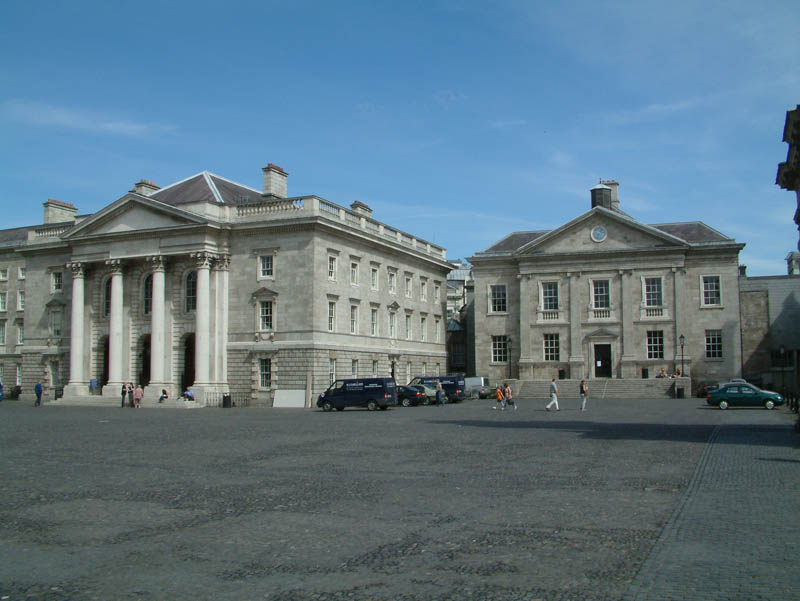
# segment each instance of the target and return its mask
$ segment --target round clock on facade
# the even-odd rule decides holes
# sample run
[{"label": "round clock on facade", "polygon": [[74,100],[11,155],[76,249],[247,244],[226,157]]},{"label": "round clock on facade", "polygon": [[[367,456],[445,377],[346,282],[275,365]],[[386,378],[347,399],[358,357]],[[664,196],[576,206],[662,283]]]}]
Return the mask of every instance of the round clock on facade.
[{"label": "round clock on facade", "polygon": [[591,238],[596,242],[601,242],[607,238],[607,232],[605,228],[601,226],[597,226],[592,229],[591,234]]}]

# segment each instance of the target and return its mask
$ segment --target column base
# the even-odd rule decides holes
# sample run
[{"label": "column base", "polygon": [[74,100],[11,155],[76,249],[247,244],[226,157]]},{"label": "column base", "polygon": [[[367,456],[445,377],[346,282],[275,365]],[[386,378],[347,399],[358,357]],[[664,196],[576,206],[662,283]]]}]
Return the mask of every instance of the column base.
[{"label": "column base", "polygon": [[102,387],[102,391],[101,396],[110,398],[113,397],[120,399],[121,397],[121,390],[123,383],[122,381],[115,382],[111,381]]},{"label": "column base", "polygon": [[153,400],[157,401],[161,395],[162,389],[166,390],[170,399],[176,399],[181,393],[173,382],[155,382],[151,381],[144,389],[144,395],[143,399],[147,401]]},{"label": "column base", "polygon": [[71,382],[64,386],[63,396],[68,397],[90,396],[89,382],[87,381],[85,382]]}]

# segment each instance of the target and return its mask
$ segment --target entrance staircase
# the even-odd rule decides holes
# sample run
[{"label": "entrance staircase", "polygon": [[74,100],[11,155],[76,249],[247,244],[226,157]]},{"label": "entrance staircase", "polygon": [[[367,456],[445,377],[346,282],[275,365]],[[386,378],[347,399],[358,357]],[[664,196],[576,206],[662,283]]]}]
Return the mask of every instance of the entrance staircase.
[{"label": "entrance staircase", "polygon": [[[679,388],[683,389],[684,397],[692,396],[691,378],[653,378],[651,379],[597,379],[587,380],[589,399],[659,399],[676,398]],[[518,380],[515,387],[512,382],[516,397],[534,399],[550,399],[550,380]],[[579,399],[579,388],[580,380],[573,379],[556,380],[559,399]]]}]

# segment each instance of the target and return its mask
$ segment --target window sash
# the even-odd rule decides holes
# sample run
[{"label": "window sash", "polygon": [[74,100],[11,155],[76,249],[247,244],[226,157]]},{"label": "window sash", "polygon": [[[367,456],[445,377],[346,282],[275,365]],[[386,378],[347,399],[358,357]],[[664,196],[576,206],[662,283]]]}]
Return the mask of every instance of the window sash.
[{"label": "window sash", "polygon": [[722,330],[706,330],[705,334],[706,354],[706,358],[723,358],[722,349]]},{"label": "window sash", "polygon": [[610,285],[608,280],[595,280],[593,283],[593,307],[596,309],[606,309],[610,308]]},{"label": "window sash", "polygon": [[336,280],[337,262],[337,258],[333,256],[328,256],[328,280]]},{"label": "window sash", "polygon": [[187,275],[185,283],[185,311],[188,312],[196,311],[197,305],[197,271],[192,271]]},{"label": "window sash", "polygon": [[377,290],[379,286],[379,273],[377,268],[372,268],[371,271],[371,287],[373,290]]},{"label": "window sash", "polygon": [[273,277],[273,255],[260,255],[260,276],[263,278],[268,278]]},{"label": "window sash", "polygon": [[393,294],[396,293],[396,274],[392,272],[389,272],[388,277],[388,284],[389,292]]},{"label": "window sash", "polygon": [[544,282],[542,285],[542,293],[543,309],[549,311],[558,310],[559,299],[558,296],[558,283],[554,282]]},{"label": "window sash", "polygon": [[351,306],[350,311],[350,333],[354,334],[358,333],[358,306]]},{"label": "window sash", "polygon": [[271,359],[267,358],[259,359],[259,368],[260,388],[271,388]]},{"label": "window sash", "polygon": [[544,334],[544,338],[543,342],[544,348],[544,357],[545,361],[560,361],[560,339],[559,334]]},{"label": "window sash", "polygon": [[378,336],[378,309],[371,309],[371,336]]},{"label": "window sash", "polygon": [[143,296],[143,313],[146,315],[151,314],[152,310],[153,292],[153,277],[150,273],[145,279],[144,285]]},{"label": "window sash", "polygon": [[508,336],[492,336],[492,361],[495,363],[504,363],[508,362],[508,348],[507,344],[508,340]]},{"label": "window sash", "polygon": [[645,306],[650,307],[659,307],[663,306],[663,298],[662,279],[660,278],[645,278]]},{"label": "window sash", "polygon": [[420,340],[422,341],[426,341],[426,327],[427,323],[426,318],[422,317],[420,321]]},{"label": "window sash", "polygon": [[647,331],[647,353],[648,359],[664,359],[664,340],[663,331]]},{"label": "window sash", "polygon": [[703,305],[721,305],[721,285],[719,276],[703,276]]},{"label": "window sash", "polygon": [[507,306],[506,285],[493,285],[490,287],[491,297],[491,312],[507,312]]},{"label": "window sash", "polygon": [[329,300],[328,305],[328,331],[333,332],[335,328],[335,321],[336,307],[335,302]]},{"label": "window sash", "polygon": [[359,278],[359,265],[355,262],[351,262],[350,269],[350,280],[351,284],[358,284]]},{"label": "window sash", "polygon": [[273,301],[259,301],[260,309],[259,313],[260,317],[260,330],[269,330],[273,329]]}]

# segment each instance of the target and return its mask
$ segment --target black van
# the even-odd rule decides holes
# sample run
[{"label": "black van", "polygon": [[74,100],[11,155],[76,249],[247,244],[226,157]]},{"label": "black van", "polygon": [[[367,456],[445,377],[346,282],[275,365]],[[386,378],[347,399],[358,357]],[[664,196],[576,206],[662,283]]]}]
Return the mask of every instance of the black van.
[{"label": "black van", "polygon": [[365,407],[369,410],[379,409],[384,410],[389,406],[397,406],[397,400],[396,381],[392,378],[359,378],[337,380],[323,393],[318,397],[317,407],[329,412],[334,408],[340,411],[347,407]]},{"label": "black van", "polygon": [[446,396],[447,401],[453,403],[462,401],[466,398],[465,381],[464,376],[426,376],[422,377],[415,377],[408,385],[424,385],[431,388],[436,388],[436,380],[439,380]]}]

